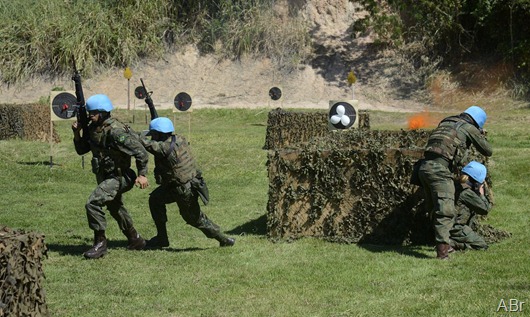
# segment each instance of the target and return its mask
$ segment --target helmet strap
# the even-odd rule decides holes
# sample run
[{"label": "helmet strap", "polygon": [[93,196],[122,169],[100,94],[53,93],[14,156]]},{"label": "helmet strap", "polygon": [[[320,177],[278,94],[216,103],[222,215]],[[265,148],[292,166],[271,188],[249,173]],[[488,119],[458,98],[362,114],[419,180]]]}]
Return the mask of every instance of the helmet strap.
[{"label": "helmet strap", "polygon": [[100,116],[100,120],[103,121],[107,120],[111,116],[110,112],[101,111],[99,112]]}]

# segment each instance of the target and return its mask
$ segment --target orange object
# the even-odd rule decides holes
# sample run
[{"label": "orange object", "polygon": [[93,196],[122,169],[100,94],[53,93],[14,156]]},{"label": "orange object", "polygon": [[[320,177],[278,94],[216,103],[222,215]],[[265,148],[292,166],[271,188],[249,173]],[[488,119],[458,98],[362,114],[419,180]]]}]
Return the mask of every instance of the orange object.
[{"label": "orange object", "polygon": [[409,130],[414,130],[426,127],[429,117],[428,113],[424,112],[423,113],[417,114],[409,118],[408,122],[408,126]]}]

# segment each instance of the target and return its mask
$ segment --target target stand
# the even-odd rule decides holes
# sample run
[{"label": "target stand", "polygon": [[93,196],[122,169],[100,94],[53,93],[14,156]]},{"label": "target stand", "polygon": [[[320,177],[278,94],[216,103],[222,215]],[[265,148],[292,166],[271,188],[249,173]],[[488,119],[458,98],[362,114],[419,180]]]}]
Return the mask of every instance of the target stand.
[{"label": "target stand", "polygon": [[191,139],[191,128],[192,98],[188,93],[184,92],[178,92],[174,98],[173,121],[175,126],[177,112],[178,113],[187,113],[188,117],[188,134],[186,137],[189,143]]},{"label": "target stand", "polygon": [[50,91],[50,136],[49,140],[50,144],[50,168],[52,168],[54,164],[53,161],[53,121],[72,120],[76,120],[77,110],[78,112],[77,99],[74,91]]}]

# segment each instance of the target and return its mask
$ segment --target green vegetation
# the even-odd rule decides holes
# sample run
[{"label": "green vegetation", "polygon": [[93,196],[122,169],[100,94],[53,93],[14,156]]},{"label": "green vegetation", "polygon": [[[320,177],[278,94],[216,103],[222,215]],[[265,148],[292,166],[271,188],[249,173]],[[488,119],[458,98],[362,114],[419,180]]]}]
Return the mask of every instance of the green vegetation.
[{"label": "green vegetation", "polygon": [[349,1],[356,3],[360,2],[369,14],[353,23],[352,31],[357,34],[371,28],[377,34],[379,43],[401,48],[414,63],[417,68],[435,65],[453,66],[467,60],[474,60],[478,57],[497,62],[501,60],[510,65],[512,74],[518,75],[519,80],[527,80],[530,73],[530,28],[527,21],[530,16],[530,0],[484,0],[480,1],[460,0],[390,0],[384,1],[388,6],[382,6],[381,1],[373,0]]},{"label": "green vegetation", "polygon": [[[52,316],[303,316],[494,316],[501,300],[517,299],[528,303],[530,287],[528,262],[529,220],[526,204],[529,188],[530,152],[529,109],[501,109],[492,111],[486,127],[495,151],[490,169],[497,203],[485,222],[511,232],[513,237],[492,246],[488,251],[459,253],[446,262],[436,260],[432,246],[414,246],[402,247],[335,244],[309,238],[287,243],[272,243],[265,238],[265,224],[268,184],[264,144],[268,108],[253,110],[197,110],[191,113],[158,112],[176,120],[177,131],[188,136],[210,188],[211,202],[203,211],[238,241],[233,248],[219,248],[216,241],[207,239],[197,230],[184,224],[175,206],[169,206],[170,249],[162,251],[127,251],[125,239],[109,215],[110,252],[103,259],[92,261],[84,260],[81,253],[90,247],[92,234],[87,225],[83,205],[96,183],[87,163],[84,170],[71,142],[70,121],[58,122],[56,126],[63,142],[54,145],[16,140],[0,141],[0,224],[45,233],[50,256],[44,262],[47,300]],[[125,195],[125,201],[141,234],[148,238],[155,234],[147,203],[148,195],[155,185],[152,173],[149,177],[152,186],[145,190],[135,188]],[[372,112],[372,128],[406,129],[407,114]],[[138,112],[132,126],[138,130],[145,129],[144,112]],[[124,110],[116,110],[116,116],[130,122],[133,115]],[[48,164],[51,152],[55,165],[51,169]],[[191,118],[191,133],[187,132]]]},{"label": "green vegetation", "polygon": [[[73,56],[84,76],[91,76],[98,70],[113,67],[133,66],[145,58],[157,58],[190,44],[196,45],[203,54],[213,53],[222,58],[238,59],[246,55],[271,58],[275,67],[289,70],[311,61],[313,50],[310,23],[300,12],[301,4],[280,4],[286,7],[283,13],[275,9],[278,0],[154,0],[150,1],[124,0],[114,1],[64,0],[35,1],[31,0],[0,0],[0,53],[4,61],[0,66],[0,81],[8,84],[22,81],[34,75],[55,76],[70,73]],[[398,50],[422,83],[442,67],[459,74],[465,69],[453,69],[463,62],[480,60],[496,66],[502,64],[504,73],[492,75],[501,77],[501,85],[512,89],[517,98],[528,96],[528,77],[530,73],[530,28],[527,22],[530,15],[530,0],[427,0],[423,1],[369,0],[349,0],[363,13],[361,18],[352,18],[352,36],[376,34],[376,43]]]},{"label": "green vegetation", "polygon": [[43,1],[21,0],[0,0],[0,53],[4,61],[0,67],[0,80],[10,83],[20,81],[32,75],[40,74],[53,76],[71,70],[73,56],[84,75],[89,75],[99,68],[132,65],[145,57],[160,57],[165,52],[177,49],[183,45],[195,43],[206,53],[214,52],[222,57],[237,58],[247,54],[256,54],[270,57],[280,65],[293,67],[306,58],[310,52],[309,39],[306,25],[295,13],[284,21],[272,9],[272,0],[239,1],[235,0],[200,0],[194,1],[178,0],[126,1],[57,0]]}]

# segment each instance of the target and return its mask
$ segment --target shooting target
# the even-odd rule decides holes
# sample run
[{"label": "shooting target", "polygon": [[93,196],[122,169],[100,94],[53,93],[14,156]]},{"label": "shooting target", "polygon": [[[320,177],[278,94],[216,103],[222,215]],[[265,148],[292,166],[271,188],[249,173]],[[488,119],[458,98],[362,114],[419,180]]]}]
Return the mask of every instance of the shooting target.
[{"label": "shooting target", "polygon": [[272,87],[269,91],[269,95],[272,100],[276,100],[275,101],[280,99],[282,95],[282,92],[280,88],[276,87]]},{"label": "shooting target", "polygon": [[174,101],[174,105],[177,110],[182,111],[186,111],[191,108],[192,103],[192,99],[190,95],[185,92],[180,92],[175,96]]},{"label": "shooting target", "polygon": [[356,99],[355,101],[330,101],[330,107],[328,115],[329,123],[331,129],[339,129],[341,130],[350,128],[356,124],[357,118],[357,111],[353,104],[357,103]]},{"label": "shooting target", "polygon": [[50,93],[52,120],[69,119],[75,117],[77,113],[77,98],[73,93],[69,92],[61,92],[55,91]]},{"label": "shooting target", "polygon": [[139,86],[135,88],[134,93],[136,98],[141,99],[145,99],[147,95],[147,93],[143,86]]}]

